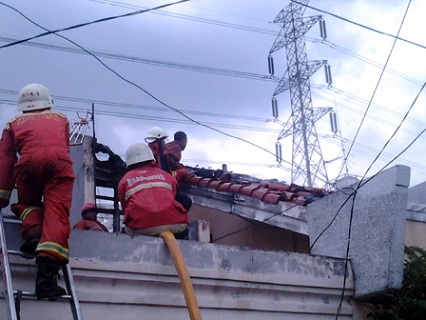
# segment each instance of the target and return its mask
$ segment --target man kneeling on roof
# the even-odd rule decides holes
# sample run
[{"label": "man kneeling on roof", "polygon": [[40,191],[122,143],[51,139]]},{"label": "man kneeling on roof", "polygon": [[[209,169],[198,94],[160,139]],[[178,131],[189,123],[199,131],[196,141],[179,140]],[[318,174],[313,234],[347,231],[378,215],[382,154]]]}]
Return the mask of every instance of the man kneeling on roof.
[{"label": "man kneeling on roof", "polygon": [[128,172],[123,177],[119,183],[118,188],[118,193],[124,214],[124,221],[126,233],[133,235],[140,235],[157,236],[164,231],[169,231],[173,233],[177,239],[187,239],[188,211],[193,203],[187,203],[184,205],[176,200],[177,186],[177,181],[172,175],[159,168],[155,165],[155,160],[151,149],[145,144],[139,143],[130,146],[127,150],[125,155]]}]

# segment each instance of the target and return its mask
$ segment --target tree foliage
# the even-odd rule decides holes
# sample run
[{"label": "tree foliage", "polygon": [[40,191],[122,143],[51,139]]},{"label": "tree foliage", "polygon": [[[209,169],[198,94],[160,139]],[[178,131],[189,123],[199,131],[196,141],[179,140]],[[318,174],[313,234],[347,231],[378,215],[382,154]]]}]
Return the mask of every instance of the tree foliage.
[{"label": "tree foliage", "polygon": [[385,294],[371,304],[371,310],[369,314],[369,318],[376,320],[426,320],[426,251],[418,247],[405,247],[406,258],[404,266],[404,275],[402,288]]}]

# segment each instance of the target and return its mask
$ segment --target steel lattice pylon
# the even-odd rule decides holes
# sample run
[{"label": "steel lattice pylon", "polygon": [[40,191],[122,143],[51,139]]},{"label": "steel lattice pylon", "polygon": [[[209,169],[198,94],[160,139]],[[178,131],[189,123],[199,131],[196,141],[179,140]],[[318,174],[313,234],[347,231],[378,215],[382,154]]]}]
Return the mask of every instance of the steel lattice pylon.
[{"label": "steel lattice pylon", "polygon": [[319,115],[313,110],[309,77],[328,61],[324,60],[318,61],[308,61],[307,56],[304,35],[322,16],[303,17],[304,6],[309,0],[304,0],[298,4],[292,3],[282,10],[275,19],[273,23],[282,24],[282,28],[270,51],[270,55],[281,48],[286,48],[287,68],[274,93],[274,97],[289,89],[291,103],[292,115],[289,123],[284,126],[279,136],[278,141],[292,133],[293,137],[292,152],[292,182],[314,187],[319,181],[322,186],[328,183],[328,178],[315,125]]}]

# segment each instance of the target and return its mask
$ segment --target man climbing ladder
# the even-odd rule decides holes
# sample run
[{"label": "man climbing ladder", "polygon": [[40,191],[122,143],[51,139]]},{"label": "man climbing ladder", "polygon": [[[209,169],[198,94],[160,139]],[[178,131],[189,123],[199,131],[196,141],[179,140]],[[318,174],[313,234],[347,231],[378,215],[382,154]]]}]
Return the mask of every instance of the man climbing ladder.
[{"label": "man climbing ladder", "polygon": [[69,123],[65,115],[52,111],[53,101],[49,91],[44,86],[37,84],[30,84],[20,90],[18,100],[18,110],[23,112],[9,121],[4,129],[0,143],[0,208],[6,207],[9,203],[10,193],[16,184],[19,202],[11,205],[11,209],[16,216],[22,220],[21,234],[25,241],[20,250],[27,253],[36,253],[36,262],[38,267],[35,291],[38,299],[46,299],[53,300],[67,293],[65,289],[57,285],[56,277],[60,268],[68,263],[69,254],[68,241],[70,230],[69,218],[74,178],[72,163],[69,153]]}]

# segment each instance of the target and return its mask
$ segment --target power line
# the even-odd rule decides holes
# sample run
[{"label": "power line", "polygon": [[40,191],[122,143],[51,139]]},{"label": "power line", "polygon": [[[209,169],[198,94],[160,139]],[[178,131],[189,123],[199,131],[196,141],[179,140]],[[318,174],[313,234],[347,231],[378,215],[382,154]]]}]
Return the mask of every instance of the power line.
[{"label": "power line", "polygon": [[356,22],[352,20],[348,19],[321,9],[305,4],[299,2],[294,0],[289,0],[292,2],[306,7],[316,11],[324,13],[341,20],[346,22],[363,28],[373,32],[393,38],[396,40],[400,40],[402,41],[421,48],[426,50],[426,46],[403,38],[400,38],[397,34],[397,36],[378,30]]},{"label": "power line", "polygon": [[[157,117],[140,114],[134,114],[123,112],[98,110],[96,114],[126,119],[127,118],[141,119],[153,121],[175,123],[190,124],[194,124],[193,122],[182,120],[178,120],[175,118]],[[144,108],[144,106],[130,105],[118,103],[111,103],[103,101],[93,100],[79,99],[60,96],[55,96],[55,101],[62,101],[60,100],[83,102],[89,104],[93,103],[98,104],[103,104],[121,107],[129,107],[137,109]],[[280,130],[262,128],[250,126],[227,125],[222,123],[206,122],[207,124],[219,127],[227,128],[236,130],[277,133]],[[360,154],[368,156],[375,156],[379,150],[364,144],[356,142],[353,150]],[[56,108],[61,111],[68,112],[86,112],[88,108],[70,107],[57,104]],[[399,163],[408,165],[413,168],[416,168],[423,172],[426,172],[426,166],[401,158]],[[208,113],[208,116],[215,117],[233,117],[246,120],[245,116],[238,116],[219,114],[212,114]],[[335,145],[340,145],[340,142],[328,137],[323,137],[324,140]],[[16,105],[16,101],[12,100],[0,100],[0,103],[10,105]],[[11,90],[0,89],[0,92],[4,92],[16,95],[18,91]],[[394,156],[389,153],[381,153],[386,159],[390,159]],[[248,120],[262,121],[261,117],[252,119],[249,116]],[[353,141],[345,139],[347,143],[351,143]],[[223,163],[223,161],[214,161],[214,163]],[[149,109],[154,109],[154,107],[145,107]],[[168,109],[164,109],[164,111],[169,111]]]},{"label": "power line", "polygon": [[[313,93],[313,97],[314,96],[321,100],[334,103],[336,107],[337,106],[344,109],[357,114],[364,115],[363,111],[357,108],[343,103],[335,102],[331,99],[317,93]],[[381,116],[371,115],[371,111],[366,117],[373,120],[378,123],[394,128],[394,123],[390,122],[388,118]],[[387,108],[382,107],[382,111],[386,113],[386,114],[390,114],[396,116],[404,116],[397,112],[391,110]],[[410,122],[414,124],[423,127],[425,123],[412,118],[407,118],[407,122]],[[407,128],[403,128],[400,130],[406,132],[415,136],[416,132]],[[381,108],[378,104],[371,104],[379,109]],[[360,101],[362,100],[367,102],[369,101],[359,98],[354,99]]]},{"label": "power line", "polygon": [[124,79],[123,78],[123,80],[124,80]]},{"label": "power line", "polygon": [[[246,31],[261,33],[276,36],[278,35],[278,32],[270,30],[263,29],[231,23],[216,20],[197,17],[194,16],[175,13],[159,10],[152,13],[156,14],[163,15],[186,20],[194,21],[207,24],[214,25]],[[140,6],[127,4],[118,1],[98,0],[91,0],[89,1],[115,6],[132,9],[142,9],[145,8]]]},{"label": "power line", "polygon": [[[356,140],[358,136],[365,119],[370,107],[373,100],[380,84],[385,71],[395,47],[398,39],[398,37],[396,37],[395,38],[390,51],[387,58],[382,70],[369,102],[362,119],[359,125],[352,143],[348,151],[344,160],[344,162],[346,162],[351,152],[353,145],[353,144]],[[400,34],[403,25],[411,3],[411,0],[410,0],[406,10],[404,14],[403,19],[398,30],[397,36]],[[367,170],[366,174],[369,171]],[[339,174],[340,175],[341,171]]]},{"label": "power line", "polygon": [[[97,114],[107,116],[111,116],[115,118],[120,118],[127,119],[129,118],[172,123],[192,124],[195,125],[193,122],[185,120],[178,120],[174,118],[158,117],[141,114],[135,114],[123,112],[111,111],[103,111],[98,109]],[[120,103],[113,103],[105,101],[82,99],[60,96],[55,96],[55,101],[69,101],[80,102],[88,104],[94,103],[96,105],[107,105],[126,108],[141,109],[147,109],[158,110],[158,108],[124,104]],[[219,127],[227,128],[235,130],[263,132],[278,133],[280,130],[249,126],[240,126],[229,124],[210,122],[205,122],[206,124]],[[354,151],[360,154],[368,156],[375,156],[379,150],[364,144],[357,142],[354,145]],[[233,117],[237,119],[259,121],[263,121],[263,118],[256,118],[232,115],[223,114],[207,113],[207,116],[214,117],[223,117],[228,118]],[[64,112],[86,112],[88,108],[74,107],[56,104],[57,109]],[[426,166],[401,158],[400,160],[401,164],[406,164],[413,168],[416,168],[423,172],[426,172]],[[340,142],[330,137],[321,137],[326,141],[340,146]],[[7,105],[16,105],[16,100],[7,100],[1,99],[0,103]],[[6,93],[16,95],[18,91],[10,90],[0,89],[0,93]],[[393,155],[389,153],[383,153],[382,155],[387,159],[391,159]],[[160,111],[170,112],[170,110],[164,108]],[[351,143],[351,140],[345,139],[346,143]],[[225,163],[222,161],[214,161],[214,163]],[[193,114],[199,114],[196,110]],[[193,112],[189,110],[186,112],[190,113]],[[287,168],[283,167],[285,170],[289,170]],[[259,164],[258,166],[263,166]]]},{"label": "power line", "polygon": [[[76,46],[84,51],[90,55],[100,63],[104,67],[125,82],[137,88],[162,105],[172,110],[198,125],[205,127],[211,130],[219,133],[225,136],[244,142],[269,154],[275,156],[275,154],[267,149],[256,144],[248,140],[242,138],[222,131],[213,127],[200,122],[193,119],[178,109],[164,102],[142,87],[131,81],[127,79],[106,64],[95,55],[80,45],[66,37],[61,35],[57,33],[53,33],[57,36],[60,37]],[[36,23],[22,13],[18,10],[9,6],[6,6],[17,12],[27,20],[42,29],[52,34],[52,32],[40,25]],[[288,163],[287,161],[283,160],[283,161]]]},{"label": "power line", "polygon": [[[353,57],[361,61],[380,69],[382,69],[383,65],[368,58],[350,50],[331,42],[326,39],[319,39],[306,37],[306,39],[314,43],[320,43],[326,45],[332,49],[337,50],[343,53]],[[396,70],[389,67],[386,68],[387,73],[393,74],[403,79],[421,86],[422,82],[400,72]]]},{"label": "power line", "polygon": [[383,151],[394,137],[399,130],[403,123],[406,119],[408,115],[411,111],[424,88],[425,88],[426,84],[426,81],[418,93],[411,105],[409,109],[406,114],[397,127],[394,132],[385,144],[382,149],[377,155],[369,167],[366,171],[364,175],[365,178],[365,176],[380,156],[381,155]]},{"label": "power line", "polygon": [[[203,121],[203,122],[195,123],[192,121],[183,119],[169,118],[149,115],[137,114],[125,113],[114,111],[99,110],[95,112],[99,115],[111,116],[115,118],[136,119],[140,119],[159,122],[163,122],[176,123],[190,125],[197,125],[200,123],[204,126],[213,126],[223,128],[253,132],[273,133],[275,134],[279,133],[279,129],[273,129],[250,126],[220,123],[208,122]],[[62,106],[58,104],[55,104],[55,108],[60,111],[67,112],[85,112],[88,110],[84,108]],[[16,102],[8,100],[0,100],[4,104],[15,105]]]},{"label": "power line", "polygon": [[[201,66],[185,65],[175,63],[171,63],[164,61],[142,58],[107,53],[98,51],[94,51],[94,54],[115,59],[119,59],[134,62],[138,62],[172,67],[179,65],[181,69],[185,69],[200,72],[205,72],[254,79],[268,81],[275,81],[267,76],[229,70],[214,68],[206,68]],[[84,51],[69,47],[48,44],[42,43],[28,42],[23,44],[24,45],[62,51],[76,53],[85,53]],[[350,94],[340,89],[332,88],[328,88],[329,90],[333,90],[339,93],[347,96],[354,100],[364,102],[368,101]],[[105,101],[85,100],[81,99],[83,102],[107,105],[109,103]],[[382,107],[376,104],[375,106],[383,110],[383,111],[397,115],[402,115],[388,108]],[[385,124],[392,125],[391,123],[379,117],[367,116]],[[0,41],[11,42],[18,41],[12,38],[0,37]],[[313,95],[321,98],[322,100],[331,102],[331,100],[321,96],[320,94],[313,93]],[[353,110],[355,112],[360,113],[359,109],[352,108],[348,106],[343,106],[344,108]],[[409,119],[407,120],[413,122],[422,124],[419,120]],[[399,74],[407,80],[411,80],[406,76]],[[186,110],[181,110],[189,114],[193,112]],[[228,117],[237,118],[227,114],[224,117]],[[239,117],[241,119],[251,120],[249,118]],[[263,119],[260,121],[266,121],[269,119]],[[315,86],[320,89],[321,89],[321,86]],[[410,79],[414,82],[416,80]],[[127,107],[131,107],[128,104]],[[151,107],[157,109],[157,107]],[[404,130],[408,132],[406,128]]]},{"label": "power line", "polygon": [[[214,68],[207,69],[201,66],[181,65],[180,68],[200,72],[204,72],[248,78],[267,81],[276,81],[267,77],[269,76],[251,74],[243,72]],[[180,64],[174,63],[169,63],[164,61],[113,54],[97,51],[93,51],[96,55],[135,62],[139,61],[142,63],[167,66],[175,66]],[[22,44],[24,45],[62,51],[76,53],[85,53],[84,51],[69,47],[40,43],[29,42]],[[333,90],[340,94],[344,94],[354,100],[364,102],[368,101],[350,94],[340,89],[332,88],[328,88],[329,90]],[[382,107],[376,104],[375,106],[383,110],[383,111],[397,115],[402,115],[388,108]],[[105,101],[100,102],[93,100],[80,100],[84,102],[107,105],[109,103]],[[391,123],[379,117],[367,116],[385,124],[392,125]],[[12,42],[16,41],[16,39],[3,37],[0,37],[0,41]],[[325,101],[331,102],[332,101],[318,94],[314,93],[312,95],[319,97]],[[351,107],[341,105],[346,109],[350,109],[355,112],[360,113],[359,110]],[[409,119],[408,121],[422,124],[419,120]],[[407,80],[411,80],[406,76],[399,74]],[[181,110],[189,114],[193,112],[186,110]],[[236,118],[236,117],[226,114],[225,117],[229,117]],[[238,117],[241,119],[249,119],[242,117]],[[263,119],[260,121],[266,121],[269,119]],[[321,86],[315,86],[320,89],[321,89]],[[406,128],[403,130],[409,132]],[[414,82],[416,80],[410,79]],[[157,109],[157,107],[151,107]]]},{"label": "power line", "polygon": [[[268,75],[264,75],[241,71],[195,65],[181,63],[169,61],[139,57],[101,51],[91,50],[90,52],[96,56],[135,63],[139,63],[158,66],[185,70],[199,72],[229,76],[271,82],[275,82],[276,80]],[[86,51],[75,48],[64,46],[31,41],[22,43],[24,45],[32,47],[48,49],[77,54],[88,54]],[[20,40],[8,37],[0,37],[0,41],[6,42],[10,44],[19,43]]]},{"label": "power line", "polygon": [[[175,2],[166,4],[155,7],[124,14],[122,15],[109,17],[100,19],[93,21],[72,26],[60,29],[53,30],[49,30],[41,27],[42,26],[36,25],[38,26],[47,32],[28,38],[20,40],[19,41],[2,46],[0,46],[0,49],[12,46],[19,44],[41,37],[51,34],[56,34],[57,36],[59,32],[67,31],[98,23],[107,21],[126,17],[157,10],[159,9],[168,7],[177,4],[189,1],[190,0],[182,0]],[[2,2],[0,4],[11,9],[21,14],[17,9]]]},{"label": "power line", "polygon": [[[152,106],[140,105],[125,103],[113,102],[102,100],[87,99],[62,96],[55,96],[55,101],[61,101],[76,102],[78,103],[101,105],[122,108],[139,110],[148,110],[162,112],[174,112],[169,109],[156,106]],[[190,110],[182,109],[181,111],[187,114],[191,114],[210,117],[224,118],[229,119],[234,119],[259,122],[263,123],[268,122],[269,119],[265,118],[242,115],[229,114],[225,113],[220,113],[208,112],[196,110]],[[9,94],[15,96],[19,93],[15,90],[1,89],[0,87],[0,93]],[[8,100],[11,104],[15,104],[15,100]],[[133,115],[130,112],[129,115]]]},{"label": "power line", "polygon": [[[342,291],[340,300],[339,305],[337,309],[337,313],[336,318],[337,319],[340,313],[342,304],[344,299],[344,293],[346,285],[346,275],[348,271],[348,261],[350,250],[352,227],[354,212],[355,202],[357,191],[361,185],[362,181],[368,173],[368,172],[395,135],[404,121],[405,117],[404,117],[399,125],[391,136],[385,144],[382,149],[376,157],[372,162],[365,172],[362,178],[358,184],[357,188],[353,194],[353,199],[352,201],[349,219],[348,233],[346,249],[345,260],[345,272]],[[351,151],[353,144],[357,137],[369,108],[374,97],[388,63],[395,47],[397,41],[397,37],[395,39],[388,56],[373,93],[369,103],[362,120],[359,126],[352,144],[344,160],[346,164],[347,158]],[[398,31],[397,35],[399,35],[411,4],[411,0],[410,0],[408,4],[406,9]],[[423,89],[424,84],[421,90],[412,104],[406,115],[410,112],[416,101],[418,96]]]}]

